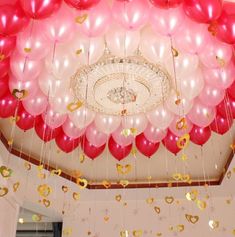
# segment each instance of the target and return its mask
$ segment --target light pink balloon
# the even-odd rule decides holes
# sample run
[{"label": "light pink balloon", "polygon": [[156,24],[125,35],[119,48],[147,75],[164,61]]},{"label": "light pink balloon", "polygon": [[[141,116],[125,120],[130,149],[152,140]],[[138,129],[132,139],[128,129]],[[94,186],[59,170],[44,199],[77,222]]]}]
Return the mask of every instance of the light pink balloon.
[{"label": "light pink balloon", "polygon": [[41,31],[48,39],[54,43],[60,42],[61,43],[66,42],[72,39],[74,33],[75,21],[74,21],[72,12],[64,5],[65,6],[61,7],[59,11],[58,11],[50,17],[45,20],[42,21],[42,27]]},{"label": "light pink balloon", "polygon": [[48,104],[48,100],[46,96],[39,90],[38,90],[34,96],[26,98],[23,102],[22,101],[24,107],[27,112],[34,116],[36,116],[42,114],[46,109]]},{"label": "light pink balloon", "polygon": [[18,34],[17,39],[17,48],[19,52],[22,56],[27,57],[33,60],[39,60],[43,58],[48,54],[49,50],[50,47],[49,42],[46,38],[42,33],[41,28],[41,24],[40,24],[36,22],[32,22],[24,31]]},{"label": "light pink balloon", "polygon": [[165,129],[169,126],[172,121],[174,117],[172,113],[167,109],[165,105],[161,105],[154,109],[154,110],[147,113],[147,117],[150,123],[154,126],[160,129]]},{"label": "light pink balloon", "polygon": [[175,47],[179,49],[188,53],[195,54],[199,54],[208,44],[209,39],[208,26],[204,24],[195,23],[189,19],[185,19],[184,23],[181,28],[174,36],[174,40],[176,44],[176,46]]},{"label": "light pink balloon", "polygon": [[205,85],[204,89],[202,91],[199,96],[199,98],[203,104],[207,105],[208,106],[215,106],[219,104],[223,99],[225,95],[225,90],[221,89],[219,89],[210,85]]},{"label": "light pink balloon", "polygon": [[147,22],[149,18],[150,8],[149,4],[147,0],[135,0],[133,1],[114,1],[112,8],[113,18],[114,16],[115,21],[121,25],[128,30],[136,30],[145,25]]},{"label": "light pink balloon", "polygon": [[122,132],[124,128],[122,128],[124,127],[120,125],[117,130],[115,130],[112,134],[113,139],[117,142],[116,143],[122,146],[127,146],[131,144],[131,142],[132,144],[135,138],[133,135],[126,136],[122,135]]},{"label": "light pink balloon", "polygon": [[230,62],[232,55],[233,50],[231,46],[222,42],[211,36],[210,39],[210,40],[207,45],[204,49],[199,55],[201,61],[206,67],[213,68],[221,68],[221,63],[225,64],[226,65]]},{"label": "light pink balloon", "polygon": [[121,122],[121,118],[118,116],[107,115],[101,114],[96,114],[95,120],[94,122],[97,129],[102,132],[106,134],[109,134],[116,130],[119,126]]},{"label": "light pink balloon", "polygon": [[56,112],[50,107],[48,108],[47,108],[45,112],[42,115],[42,119],[44,120],[45,124],[47,124],[49,127],[53,129],[59,127],[66,121],[67,115],[61,114]]},{"label": "light pink balloon", "polygon": [[16,52],[15,51],[11,57],[10,64],[11,71],[14,76],[19,80],[23,80],[27,81],[28,80],[32,80],[36,78],[40,73],[43,67],[43,62],[39,60],[38,61],[27,59],[29,58],[20,55],[20,54]]},{"label": "light pink balloon", "polygon": [[235,67],[233,63],[230,63],[230,64],[222,68],[216,69],[210,69],[205,67],[203,68],[203,72],[204,78],[208,85],[209,85],[222,89],[226,89],[233,83],[235,76]]},{"label": "light pink balloon", "polygon": [[150,18],[150,22],[152,26],[153,29],[158,33],[163,34],[161,35],[171,36],[178,32],[182,24],[185,19],[185,15],[182,9],[183,8],[176,8],[164,9],[153,7],[151,10]]},{"label": "light pink balloon", "polygon": [[[172,122],[169,127],[170,131],[177,136],[181,137],[182,136],[185,134],[188,134],[191,130],[192,129],[193,125],[190,120],[186,117],[183,117],[175,116],[174,120]],[[185,127],[181,129],[177,129],[177,122],[180,122],[178,127],[183,126],[183,122],[181,122],[182,117],[183,118],[185,118],[186,124],[186,126]]]},{"label": "light pink balloon", "polygon": [[163,129],[160,129],[155,127],[151,124],[149,123],[147,127],[144,132],[145,137],[151,142],[155,143],[158,142],[162,141],[162,139],[164,139],[167,134],[167,130]]},{"label": "light pink balloon", "polygon": [[62,126],[64,133],[68,136],[75,139],[81,136],[85,133],[86,129],[86,128],[81,129],[77,128],[73,122],[68,118],[67,119],[65,122]]},{"label": "light pink balloon", "polygon": [[92,124],[87,127],[86,132],[86,137],[89,142],[93,145],[97,147],[99,147],[103,145],[107,142],[107,138],[108,138],[107,134],[101,132],[97,130],[97,129],[94,124],[93,122]]},{"label": "light pink balloon", "polygon": [[194,101],[194,105],[193,107],[187,116],[193,124],[194,124],[200,127],[205,127],[209,126],[214,119],[216,114],[216,111],[214,107],[210,107],[205,105],[203,105],[198,99]]},{"label": "light pink balloon", "polygon": [[80,16],[82,16],[85,14],[89,15],[88,16],[87,18],[82,24],[78,23],[77,22],[78,29],[84,34],[89,37],[95,37],[103,35],[108,29],[111,19],[111,12],[110,8],[108,4],[105,0],[101,0],[95,7],[90,9],[87,11],[76,11],[75,15],[75,19]]}]

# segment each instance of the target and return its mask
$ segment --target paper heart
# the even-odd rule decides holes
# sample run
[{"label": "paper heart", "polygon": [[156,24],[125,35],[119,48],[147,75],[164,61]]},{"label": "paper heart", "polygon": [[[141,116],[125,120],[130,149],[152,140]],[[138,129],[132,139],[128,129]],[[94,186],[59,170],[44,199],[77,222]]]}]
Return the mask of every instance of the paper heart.
[{"label": "paper heart", "polygon": [[50,200],[44,199],[43,200],[43,204],[47,209],[51,204]]},{"label": "paper heart", "polygon": [[133,236],[135,237],[139,237],[142,236],[143,232],[142,230],[134,230],[133,232]]},{"label": "paper heart", "polygon": [[0,186],[0,197],[3,197],[8,194],[8,190],[9,191],[7,187]]},{"label": "paper heart", "polygon": [[11,176],[13,172],[13,170],[5,166],[1,166],[0,169],[0,174],[1,174],[3,178],[7,178],[11,177]]},{"label": "paper heart", "polygon": [[168,204],[172,204],[174,201],[174,197],[170,196],[166,196],[165,198],[165,202]]},{"label": "paper heart", "polygon": [[161,210],[160,207],[155,206],[154,209],[157,214],[160,214]]},{"label": "paper heart", "polygon": [[108,181],[107,180],[103,180],[102,183],[103,186],[107,189],[109,189],[111,187],[111,183]]},{"label": "paper heart", "polygon": [[184,174],[186,175],[182,175],[182,181],[189,183],[191,180],[191,178],[189,174]]},{"label": "paper heart", "polygon": [[128,237],[129,235],[129,234],[128,230],[124,230],[120,232],[120,237]]},{"label": "paper heart", "polygon": [[30,171],[28,170],[31,170],[31,164],[29,162],[25,162],[24,164],[24,168],[25,166],[26,170]]},{"label": "paper heart", "polygon": [[197,190],[193,190],[190,192],[186,193],[186,199],[190,201],[195,201],[197,199],[198,195],[198,191]]},{"label": "paper heart", "polygon": [[24,90],[14,89],[13,88],[12,94],[16,99],[21,100],[25,98],[28,94],[28,91],[23,89]]},{"label": "paper heart", "polygon": [[209,224],[210,228],[213,229],[217,229],[219,226],[219,221],[211,220],[210,219]]},{"label": "paper heart", "polygon": [[178,130],[182,130],[187,128],[186,119],[185,117],[181,118],[176,122],[176,129]]},{"label": "paper heart", "polygon": [[17,192],[18,188],[19,188],[20,184],[21,183],[17,182],[13,184],[13,192]]},{"label": "paper heart", "polygon": [[76,201],[80,199],[80,194],[76,192],[74,192],[73,195],[73,199]]},{"label": "paper heart", "polygon": [[62,172],[62,170],[60,169],[56,169],[58,170],[52,170],[51,173],[52,176],[56,175],[60,176]]},{"label": "paper heart", "polygon": [[116,168],[118,173],[124,175],[128,174],[130,171],[131,173],[132,167],[130,164],[128,164],[124,166],[120,164],[116,164]]},{"label": "paper heart", "polygon": [[62,191],[65,193],[67,193],[69,189],[67,186],[63,185],[62,187]]},{"label": "paper heart", "polygon": [[80,24],[84,23],[87,18],[88,18],[88,14],[85,14],[78,16],[75,18],[75,22],[79,24]]},{"label": "paper heart", "polygon": [[32,220],[35,222],[40,222],[42,220],[42,216],[38,214],[33,214],[32,216]]},{"label": "paper heart", "polygon": [[190,139],[190,135],[189,134],[185,134],[179,138],[177,142],[177,147],[180,149],[184,149],[188,146]]},{"label": "paper heart", "polygon": [[193,223],[191,224],[196,224],[198,222],[199,218],[199,216],[194,216],[189,214],[185,214],[185,216],[188,222]]},{"label": "paper heart", "polygon": [[81,101],[75,101],[77,102],[72,102],[67,105],[67,109],[71,112],[73,112],[80,108],[83,104]]},{"label": "paper heart", "polygon": [[154,198],[152,197],[150,197],[146,199],[146,203],[148,204],[152,204],[154,202]]},{"label": "paper heart", "polygon": [[121,184],[123,188],[124,186],[124,188],[128,186],[129,185],[129,181],[127,180],[120,180],[119,182],[120,186]]},{"label": "paper heart", "polygon": [[78,186],[79,184],[80,189],[85,189],[87,187],[88,183],[88,181],[86,179],[82,178],[78,178],[77,181]]},{"label": "paper heart", "polygon": [[180,173],[176,173],[172,175],[173,179],[177,181],[181,180],[182,179],[182,175]]},{"label": "paper heart", "polygon": [[205,210],[207,206],[207,203],[204,201],[198,200],[196,201],[197,207],[201,210]]},{"label": "paper heart", "polygon": [[116,201],[120,202],[122,198],[123,197],[119,194],[120,195],[116,195],[115,198]]},{"label": "paper heart", "polygon": [[41,184],[43,185],[39,185],[37,189],[38,192],[40,196],[45,197],[47,197],[51,194],[52,190],[50,186],[46,184]]},{"label": "paper heart", "polygon": [[176,230],[179,232],[183,232],[185,227],[184,226],[183,224],[180,224],[176,226]]},{"label": "paper heart", "polygon": [[104,216],[104,221],[107,222],[109,221],[109,216]]}]

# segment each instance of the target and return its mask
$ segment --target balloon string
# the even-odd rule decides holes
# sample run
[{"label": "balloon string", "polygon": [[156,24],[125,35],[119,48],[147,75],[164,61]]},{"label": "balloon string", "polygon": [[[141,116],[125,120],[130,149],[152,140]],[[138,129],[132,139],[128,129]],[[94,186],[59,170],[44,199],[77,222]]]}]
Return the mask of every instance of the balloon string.
[{"label": "balloon string", "polygon": [[54,41],[53,48],[52,61],[52,65],[54,65],[55,55],[57,43],[57,41]]}]

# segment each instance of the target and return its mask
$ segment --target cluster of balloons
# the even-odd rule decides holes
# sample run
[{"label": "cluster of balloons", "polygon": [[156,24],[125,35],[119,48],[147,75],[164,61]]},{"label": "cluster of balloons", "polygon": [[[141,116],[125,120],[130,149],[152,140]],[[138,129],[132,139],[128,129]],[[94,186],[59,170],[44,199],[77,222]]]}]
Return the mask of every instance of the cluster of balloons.
[{"label": "cluster of balloons", "polygon": [[[177,145],[178,139],[185,133],[189,133],[192,142],[198,145],[202,145],[210,138],[211,130],[222,135],[229,130],[235,117],[235,67],[232,53],[235,40],[235,5],[231,3],[223,3],[219,0],[114,0],[111,7],[106,0],[63,0],[35,0],[18,0],[0,4],[0,118],[7,118],[16,114],[20,117],[16,125],[25,131],[34,128],[38,136],[45,142],[55,139],[58,146],[65,152],[71,152],[80,144],[86,155],[94,159],[102,153],[107,143],[111,153],[116,159],[121,160],[130,154],[134,141],[138,150],[146,157],[150,157],[158,150],[160,142],[172,153],[176,154],[181,150]],[[165,102],[148,113],[122,117],[100,114],[96,114],[84,106],[74,110],[67,107],[76,106],[70,86],[69,78],[80,66],[92,64],[98,61],[105,51],[106,45],[112,54],[119,57],[125,57],[134,54],[138,48],[144,57],[154,63],[158,63],[165,67],[174,80],[173,89]],[[176,125],[184,117],[188,128],[177,129]],[[123,131],[132,128],[136,130],[134,135],[123,135]],[[178,96],[177,87],[180,88],[180,102],[176,103]],[[177,54],[172,61],[172,47]],[[140,31],[147,23],[151,24]]]}]

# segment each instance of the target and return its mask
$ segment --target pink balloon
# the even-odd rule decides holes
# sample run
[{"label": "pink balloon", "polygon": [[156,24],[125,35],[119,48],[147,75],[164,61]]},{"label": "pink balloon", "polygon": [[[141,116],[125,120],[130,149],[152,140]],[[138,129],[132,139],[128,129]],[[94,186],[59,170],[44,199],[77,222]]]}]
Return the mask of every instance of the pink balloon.
[{"label": "pink balloon", "polygon": [[134,137],[133,135],[125,136],[122,134],[122,132],[124,128],[120,125],[119,128],[112,133],[112,136],[116,143],[122,146],[126,146],[132,144],[133,140],[134,142]]},{"label": "pink balloon", "polygon": [[202,104],[199,100],[195,100],[193,108],[191,110],[188,115],[187,115],[191,122],[195,124],[200,127],[206,127],[214,120],[216,113],[216,111],[214,107],[209,107],[205,105]]},{"label": "pink balloon", "polygon": [[190,139],[194,144],[201,145],[201,146],[205,144],[209,139],[211,135],[211,129],[208,127],[206,127],[202,128],[195,125],[194,125],[190,133]]},{"label": "pink balloon", "polygon": [[203,103],[208,106],[215,106],[219,104],[223,99],[225,94],[225,90],[216,88],[210,85],[205,85],[203,90],[202,91],[199,96],[199,98],[201,101]]},{"label": "pink balloon", "polygon": [[27,112],[34,116],[36,116],[42,114],[46,109],[48,104],[48,100],[46,96],[45,96],[39,89],[33,97],[29,97],[27,98],[22,102],[24,107]]},{"label": "pink balloon", "polygon": [[[190,120],[186,117],[182,117],[176,116],[172,122],[169,127],[169,130],[174,134],[179,137],[183,136],[184,134],[188,134],[191,130],[193,126],[193,125]],[[184,123],[182,119],[185,119],[185,125],[184,127]]]},{"label": "pink balloon", "polygon": [[163,34],[161,35],[171,36],[173,35],[180,30],[180,28],[185,18],[185,16],[182,10],[182,8],[173,8],[165,10],[166,9],[155,8],[153,7],[151,11],[150,18],[150,22],[154,30],[158,33]]},{"label": "pink balloon", "polygon": [[166,136],[163,140],[162,142],[167,149],[169,151],[176,155],[181,149],[177,146],[177,142],[179,138],[179,137],[175,135],[169,130],[168,131],[168,132]]},{"label": "pink balloon", "polygon": [[106,134],[99,131],[97,129],[94,124],[93,122],[92,124],[87,127],[86,132],[86,137],[89,142],[93,145],[97,147],[99,147],[105,144],[107,140],[107,136],[108,137]]},{"label": "pink balloon", "polygon": [[27,81],[28,80],[32,80],[38,77],[43,67],[43,65],[42,61],[35,61],[31,60],[26,57],[20,55],[20,54],[16,52],[15,51],[11,57],[10,65],[12,73],[18,80],[23,80]]},{"label": "pink balloon", "polygon": [[7,74],[6,76],[5,76],[2,78],[0,78],[0,89],[1,87],[0,92],[0,98],[1,98],[6,94],[7,94],[8,91],[9,93],[9,86],[8,88],[9,78]]},{"label": "pink balloon", "polygon": [[46,124],[51,128],[53,129],[59,127],[66,121],[67,115],[63,114],[60,114],[56,112],[50,107],[46,109],[47,110],[42,113],[42,118],[45,123]]},{"label": "pink balloon", "polygon": [[233,63],[231,63],[222,68],[216,69],[203,68],[203,73],[205,81],[210,85],[221,89],[225,89],[229,87],[233,82],[235,77],[234,78],[235,72],[235,67]]},{"label": "pink balloon", "polygon": [[144,26],[147,22],[149,18],[150,8],[149,4],[147,0],[133,0],[135,1],[130,1],[126,2],[116,1],[113,3],[112,10],[113,16],[116,22],[118,23],[128,30],[136,30]]},{"label": "pink balloon", "polygon": [[84,12],[85,11],[77,11],[76,13],[76,17],[86,14],[89,16],[87,18],[82,24],[78,23],[79,30],[84,34],[89,37],[95,37],[103,35],[107,30],[109,26],[111,19],[111,11],[106,1],[105,0],[101,0],[95,7],[88,10]]},{"label": "pink balloon", "polygon": [[154,143],[162,141],[162,139],[164,139],[167,134],[167,130],[161,129],[155,127],[149,123],[147,127],[144,132],[144,135],[149,141]]},{"label": "pink balloon", "polygon": [[156,7],[167,9],[169,8],[173,8],[178,6],[185,0],[150,0],[151,3]]},{"label": "pink balloon", "polygon": [[81,136],[85,133],[86,129],[86,128],[81,129],[77,128],[73,122],[68,118],[67,119],[63,125],[62,124],[62,128],[65,134],[70,137],[73,138],[77,138]]}]

